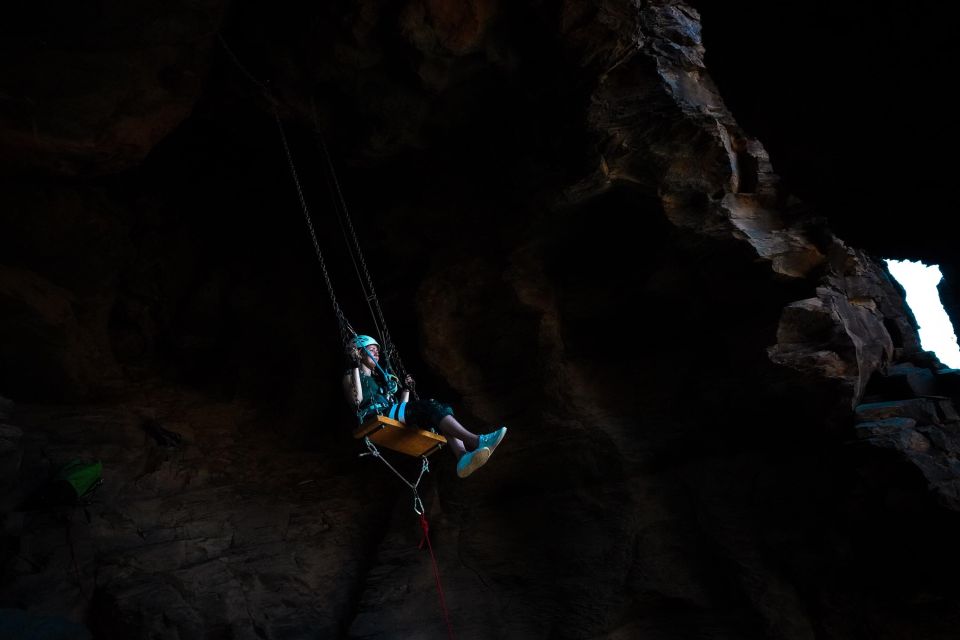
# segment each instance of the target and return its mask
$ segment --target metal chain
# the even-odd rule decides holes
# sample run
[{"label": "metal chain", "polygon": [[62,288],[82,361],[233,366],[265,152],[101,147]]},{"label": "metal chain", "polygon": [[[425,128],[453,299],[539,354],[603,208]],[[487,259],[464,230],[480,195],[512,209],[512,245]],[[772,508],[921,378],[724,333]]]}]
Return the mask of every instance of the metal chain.
[{"label": "metal chain", "polygon": [[419,475],[415,482],[411,483],[386,460],[369,437],[365,437],[364,440],[369,452],[359,454],[360,457],[367,456],[372,456],[379,459],[403,482],[412,490],[414,501],[414,510],[417,515],[423,515],[425,511],[423,504],[418,492],[418,486],[426,472],[429,472],[429,463],[427,457],[422,457],[422,463]]},{"label": "metal chain", "polygon": [[[255,86],[259,89],[267,101],[271,104],[281,138],[291,174],[293,178],[304,215],[338,322],[342,342],[348,356],[352,354],[350,339],[358,335],[346,318],[336,299],[328,271],[316,235],[314,227],[277,108],[278,102],[270,89],[246,68],[218,31],[217,36],[221,45],[238,70]],[[374,324],[385,344],[385,352],[388,362],[396,362],[398,371],[405,384],[409,378],[411,394],[416,398],[415,383],[407,373],[399,354],[390,336],[382,309],[373,286],[373,282],[358,240],[335,170],[329,151],[320,132],[314,107],[314,120],[315,130],[328,165],[336,197],[335,209],[342,212],[355,248],[350,252],[356,270],[356,259],[353,250],[359,259],[366,279],[366,289],[358,271],[356,272],[369,307],[372,301],[371,314]],[[338,214],[338,220],[343,229],[343,222]]]},{"label": "metal chain", "polygon": [[331,193],[336,193],[340,198],[333,197],[333,208],[339,226],[360,286],[362,293],[374,322],[375,335],[383,335],[371,302],[376,299],[375,295],[371,295],[367,290],[357,262],[357,253],[362,258],[362,253],[352,248],[344,224],[344,217],[349,217],[348,213],[342,213],[341,208],[345,211],[346,207],[345,200],[342,194],[333,164],[320,129],[316,106],[313,96],[311,94],[310,103],[315,135],[319,142],[329,169],[324,175],[327,186]]},{"label": "metal chain", "polygon": [[[378,328],[385,345],[385,352],[388,362],[395,362],[401,379],[406,384],[407,379],[412,377],[408,375],[398,351],[390,336],[386,321],[374,287],[372,277],[370,273],[355,230],[328,148],[316,122],[316,115],[314,112],[315,126],[315,134],[326,159],[336,196],[335,204],[339,203],[338,212],[342,212],[341,229],[345,220],[353,245],[351,255],[356,269],[356,262],[358,258],[366,280],[364,291],[367,298],[368,306],[372,302],[371,314],[374,324]],[[412,394],[416,399],[415,382],[409,385]],[[363,280],[360,287],[364,287]]]},{"label": "metal chain", "polygon": [[329,274],[318,242],[310,213],[303,192],[278,110],[278,101],[273,95],[271,90],[245,67],[218,31],[217,37],[220,44],[238,70],[244,75],[251,84],[258,88],[266,100],[270,103],[280,135],[288,165],[297,190],[298,196],[316,254],[321,266],[325,282],[338,322],[342,343],[349,357],[351,350],[346,348],[350,338],[357,334],[350,324],[337,301]]},{"label": "metal chain", "polygon": [[345,346],[351,337],[357,334],[350,325],[336,299],[332,283],[321,251],[312,220],[303,192],[288,143],[278,111],[275,107],[273,111],[291,174],[295,184],[301,206],[310,234],[315,251],[321,266],[326,286],[337,318],[341,335],[341,341]]},{"label": "metal chain", "polygon": [[262,92],[265,98],[276,108],[277,102],[269,88],[257,78],[241,63],[239,59],[227,43],[220,32],[218,30],[217,37],[221,45],[232,61],[241,73]]}]

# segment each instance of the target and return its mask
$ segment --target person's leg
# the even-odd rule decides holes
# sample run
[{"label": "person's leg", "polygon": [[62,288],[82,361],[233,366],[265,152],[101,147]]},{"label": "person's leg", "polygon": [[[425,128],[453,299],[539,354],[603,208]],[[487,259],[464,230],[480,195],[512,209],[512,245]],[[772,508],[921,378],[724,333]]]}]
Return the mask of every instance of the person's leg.
[{"label": "person's leg", "polygon": [[412,424],[427,425],[446,436],[448,445],[457,460],[457,475],[461,478],[465,478],[484,465],[491,455],[491,448],[480,445],[480,437],[467,429],[454,418],[452,409],[448,406],[431,399],[410,401],[406,404],[402,419]]},{"label": "person's leg", "polygon": [[448,446],[458,462],[460,459],[466,452],[463,442],[459,439],[451,436],[447,438],[447,442]]},{"label": "person's leg", "polygon": [[491,452],[496,448],[505,436],[507,431],[507,427],[501,427],[490,433],[479,436],[474,434],[461,425],[451,414],[443,418],[437,427],[450,439],[456,439],[458,443],[468,451],[473,451],[481,447],[491,448]]},{"label": "person's leg", "polygon": [[447,415],[441,419],[438,425],[438,429],[449,439],[453,439],[459,441],[459,446],[463,447],[466,451],[473,451],[479,446],[479,437],[468,430],[455,419],[453,415]]}]

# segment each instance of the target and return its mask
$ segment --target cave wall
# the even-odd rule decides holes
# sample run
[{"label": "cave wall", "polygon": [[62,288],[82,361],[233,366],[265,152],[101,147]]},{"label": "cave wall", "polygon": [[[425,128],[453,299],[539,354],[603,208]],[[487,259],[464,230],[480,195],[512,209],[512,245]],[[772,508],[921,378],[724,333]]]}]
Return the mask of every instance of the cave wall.
[{"label": "cave wall", "polygon": [[[100,637],[247,637],[442,637],[432,576],[406,490],[370,459],[356,459],[335,382],[342,366],[334,320],[276,131],[272,105],[249,78],[270,82],[343,307],[350,318],[363,318],[324,179],[325,159],[310,133],[318,125],[329,145],[405,363],[429,393],[450,401],[470,425],[508,424],[511,433],[487,468],[460,482],[443,452],[422,492],[459,637],[571,638],[680,637],[950,637],[957,605],[950,541],[957,531],[955,376],[921,348],[900,291],[874,256],[833,226],[836,210],[787,163],[786,181],[764,135],[741,128],[736,90],[715,85],[697,11],[681,1],[513,6],[444,2],[299,4],[266,13],[258,3],[234,3],[221,19],[226,50],[188,14],[137,23],[182,26],[179,54],[197,57],[187,89],[151,108],[129,138],[98,110],[36,120],[45,133],[31,143],[15,122],[1,139],[6,159],[19,158],[4,179],[0,243],[0,391],[17,402],[4,412],[3,451],[19,472],[6,475],[3,606],[83,621]],[[75,508],[24,509],[21,501],[57,463],[82,454],[107,461],[109,487],[81,518]],[[167,85],[151,63],[131,71],[147,90],[89,62],[84,70],[149,102]],[[58,117],[110,144],[101,147],[58,137]],[[867,225],[848,215],[837,220],[867,246]],[[67,517],[80,545],[63,546],[59,518]],[[48,589],[72,564],[73,580]],[[36,40],[6,39],[31,52]],[[83,124],[100,117],[107,133]]]},{"label": "cave wall", "polygon": [[[941,150],[952,148],[960,134],[947,102],[918,95],[912,88],[935,88],[951,71],[955,57],[948,22],[937,18],[942,8],[933,2],[916,3],[907,8],[888,2],[857,4],[770,3],[746,1],[729,7],[707,2],[692,2],[703,15],[708,68],[738,121],[748,132],[762,140],[788,190],[829,219],[831,228],[842,238],[880,258],[919,260],[940,265],[944,273],[953,268],[955,254],[942,212],[955,207],[957,200],[950,168],[936,159]],[[956,279],[947,277],[941,285],[942,299],[955,326],[958,321]],[[763,91],[748,90],[762,84]]]}]

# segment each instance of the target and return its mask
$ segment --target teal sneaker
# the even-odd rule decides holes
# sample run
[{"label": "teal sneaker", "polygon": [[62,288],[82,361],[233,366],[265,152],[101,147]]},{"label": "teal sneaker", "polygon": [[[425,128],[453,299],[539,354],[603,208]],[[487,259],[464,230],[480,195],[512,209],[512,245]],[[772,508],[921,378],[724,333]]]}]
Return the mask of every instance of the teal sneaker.
[{"label": "teal sneaker", "polygon": [[458,462],[457,467],[457,475],[461,478],[465,478],[485,464],[491,455],[491,450],[486,447],[481,447],[471,452],[465,453]]},{"label": "teal sneaker", "polygon": [[504,426],[491,433],[482,435],[479,436],[479,447],[488,447],[492,453],[506,435],[507,428]]}]

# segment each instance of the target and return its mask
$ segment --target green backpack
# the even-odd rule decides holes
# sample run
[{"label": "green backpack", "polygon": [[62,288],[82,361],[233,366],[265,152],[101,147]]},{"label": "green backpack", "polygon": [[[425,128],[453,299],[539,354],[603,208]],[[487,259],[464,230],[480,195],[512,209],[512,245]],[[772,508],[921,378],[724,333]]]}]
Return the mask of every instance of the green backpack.
[{"label": "green backpack", "polygon": [[102,463],[98,460],[94,462],[87,462],[77,459],[66,464],[58,473],[57,478],[63,480],[72,487],[78,500],[86,497],[93,493],[102,483]]}]

